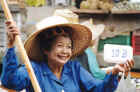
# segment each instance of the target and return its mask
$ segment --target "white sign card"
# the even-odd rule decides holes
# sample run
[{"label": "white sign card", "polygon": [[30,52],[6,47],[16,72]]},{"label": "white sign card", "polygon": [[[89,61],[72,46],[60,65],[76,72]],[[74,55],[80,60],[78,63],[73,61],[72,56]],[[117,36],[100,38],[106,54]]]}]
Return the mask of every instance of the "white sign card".
[{"label": "white sign card", "polygon": [[133,58],[133,48],[131,46],[121,45],[107,44],[105,44],[104,47],[104,61],[108,62],[109,63],[124,63],[128,60],[134,59]]}]

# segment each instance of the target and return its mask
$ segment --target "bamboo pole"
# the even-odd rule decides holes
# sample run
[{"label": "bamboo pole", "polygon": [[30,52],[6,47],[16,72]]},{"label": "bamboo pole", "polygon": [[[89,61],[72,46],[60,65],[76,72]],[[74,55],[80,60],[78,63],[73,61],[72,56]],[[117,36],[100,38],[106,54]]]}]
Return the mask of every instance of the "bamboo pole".
[{"label": "bamboo pole", "polygon": [[[26,53],[26,51],[22,43],[21,39],[19,35],[17,35],[15,39],[15,44],[19,52],[22,57],[21,58],[25,65],[28,72],[30,78],[35,92],[41,92],[41,90],[35,75],[31,65],[30,62],[30,61]],[[7,3],[6,0],[0,0],[1,1],[1,5],[4,11],[5,16],[7,20],[11,20],[14,21],[12,17],[12,14],[11,14]]]}]

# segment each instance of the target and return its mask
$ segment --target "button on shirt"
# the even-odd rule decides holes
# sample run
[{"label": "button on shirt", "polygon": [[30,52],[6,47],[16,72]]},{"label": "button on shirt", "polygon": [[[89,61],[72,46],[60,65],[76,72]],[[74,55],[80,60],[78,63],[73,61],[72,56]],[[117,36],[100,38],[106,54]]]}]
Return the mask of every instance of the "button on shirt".
[{"label": "button on shirt", "polygon": [[[34,70],[34,72],[41,88],[42,92],[80,92],[82,91],[81,88],[85,90],[87,91],[85,92],[114,92],[118,84],[117,76],[116,75],[112,75],[112,73],[106,76],[104,80],[98,80],[92,77],[92,75],[88,72],[80,65],[78,61],[69,61],[65,64],[64,65],[61,76],[61,79],[58,79],[49,68],[47,63],[42,61],[43,62],[31,61],[32,66]],[[18,60],[16,55],[15,52],[14,48],[10,48],[7,52],[3,59],[3,69],[1,79],[3,85],[8,88],[14,89],[18,91],[23,90],[21,89],[26,89],[27,92],[34,92],[33,89],[29,76],[25,67],[25,65],[22,65],[18,64]]]}]

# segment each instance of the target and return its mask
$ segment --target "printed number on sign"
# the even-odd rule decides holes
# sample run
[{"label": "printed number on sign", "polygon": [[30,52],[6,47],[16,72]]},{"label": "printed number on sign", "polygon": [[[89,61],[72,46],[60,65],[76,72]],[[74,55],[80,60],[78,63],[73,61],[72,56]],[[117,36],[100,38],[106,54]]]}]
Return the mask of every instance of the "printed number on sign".
[{"label": "printed number on sign", "polygon": [[133,50],[131,46],[119,45],[109,44],[105,44],[104,47],[104,61],[111,63],[123,63],[127,60],[129,60],[133,58]]}]

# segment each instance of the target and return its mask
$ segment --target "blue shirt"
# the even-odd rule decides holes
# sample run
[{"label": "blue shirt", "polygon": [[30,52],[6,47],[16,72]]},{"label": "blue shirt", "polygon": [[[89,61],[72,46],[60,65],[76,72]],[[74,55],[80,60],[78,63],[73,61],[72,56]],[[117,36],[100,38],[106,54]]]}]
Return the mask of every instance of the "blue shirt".
[{"label": "blue shirt", "polygon": [[[61,77],[61,79],[58,79],[52,72],[49,68],[46,62],[43,62],[31,61],[32,66],[34,70],[34,72],[41,88],[42,92],[62,92],[63,89],[64,91],[65,92],[82,92],[81,88],[86,90],[86,92],[114,92],[114,91],[116,88],[118,83],[117,76],[110,73],[108,76],[107,74],[104,80],[98,80],[92,77],[92,75],[88,72],[76,61],[69,61],[64,65]],[[26,65],[20,65],[18,62],[18,60],[14,50],[14,48],[9,48],[7,52],[3,59],[3,67],[1,79],[2,83],[5,87],[19,91],[23,89],[26,89],[27,92],[34,92],[33,89],[31,82],[26,69],[25,66]]]}]

